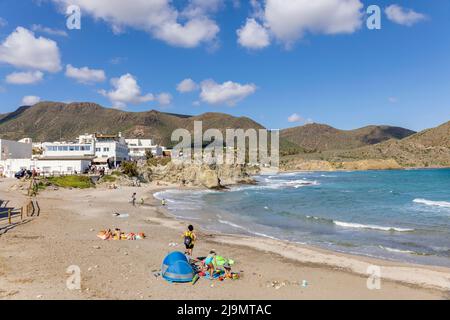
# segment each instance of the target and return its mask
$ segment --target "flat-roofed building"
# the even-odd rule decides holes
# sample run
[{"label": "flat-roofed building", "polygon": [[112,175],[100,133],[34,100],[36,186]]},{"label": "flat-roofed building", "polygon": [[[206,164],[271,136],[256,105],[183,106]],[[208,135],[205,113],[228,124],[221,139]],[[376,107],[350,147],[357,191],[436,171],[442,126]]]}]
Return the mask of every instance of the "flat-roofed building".
[{"label": "flat-roofed building", "polygon": [[17,159],[30,159],[32,154],[32,143],[26,143],[1,139],[0,140],[0,160]]},{"label": "flat-roofed building", "polygon": [[151,139],[125,139],[128,146],[130,159],[135,160],[145,159],[148,152],[151,152],[153,156],[162,156],[163,154],[164,148],[158,145],[155,145]]}]

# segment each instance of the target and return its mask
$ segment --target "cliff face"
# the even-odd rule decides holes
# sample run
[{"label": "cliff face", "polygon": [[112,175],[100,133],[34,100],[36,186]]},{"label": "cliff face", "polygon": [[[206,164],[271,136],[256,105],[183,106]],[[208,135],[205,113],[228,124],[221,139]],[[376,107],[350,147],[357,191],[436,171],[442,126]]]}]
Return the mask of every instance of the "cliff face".
[{"label": "cliff face", "polygon": [[165,166],[149,167],[141,167],[141,173],[146,181],[160,181],[188,186],[192,186],[205,187],[211,189],[219,189],[228,186],[239,184],[250,184],[255,182],[247,171],[246,166],[238,165],[223,165],[219,166],[215,165],[197,164],[178,164],[171,162]]}]

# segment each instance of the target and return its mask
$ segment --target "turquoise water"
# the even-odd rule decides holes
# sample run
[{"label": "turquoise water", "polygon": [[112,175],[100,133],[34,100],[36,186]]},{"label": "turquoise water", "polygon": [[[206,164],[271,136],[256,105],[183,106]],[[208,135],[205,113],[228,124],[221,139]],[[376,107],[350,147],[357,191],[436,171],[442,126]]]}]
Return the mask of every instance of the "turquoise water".
[{"label": "turquoise water", "polygon": [[230,233],[255,235],[307,244],[342,252],[424,264],[450,266],[450,170],[410,170],[394,171],[293,173],[257,177],[258,186],[239,186],[223,192],[203,191],[183,191],[171,190],[157,194],[157,197],[167,199],[169,209],[174,215],[191,221],[211,230]]}]

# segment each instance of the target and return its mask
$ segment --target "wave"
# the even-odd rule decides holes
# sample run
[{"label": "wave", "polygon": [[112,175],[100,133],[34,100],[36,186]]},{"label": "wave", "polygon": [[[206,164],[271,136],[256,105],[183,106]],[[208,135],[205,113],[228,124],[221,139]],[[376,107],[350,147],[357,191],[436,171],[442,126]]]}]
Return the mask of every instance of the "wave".
[{"label": "wave", "polygon": [[430,206],[436,206],[441,207],[450,208],[450,202],[442,201],[435,201],[424,199],[414,199],[413,202],[416,203],[422,204]]},{"label": "wave", "polygon": [[319,222],[330,223],[334,223],[334,220],[320,217],[312,216],[308,216],[310,215],[306,216],[307,219]]},{"label": "wave", "polygon": [[338,221],[333,221],[334,224],[341,227],[350,228],[363,229],[367,229],[383,231],[407,232],[411,232],[416,231],[413,229],[402,228],[394,227],[387,227],[375,225],[369,225],[354,223],[350,223]]},{"label": "wave", "polygon": [[393,253],[397,253],[414,255],[423,256],[429,256],[432,254],[430,254],[419,252],[408,250],[397,249],[395,248],[385,247],[380,245],[379,248],[380,248],[386,251]]},{"label": "wave", "polygon": [[297,189],[302,187],[313,186],[317,186],[321,184],[316,181],[313,181],[301,179],[299,180],[272,180],[264,182],[265,184],[252,185],[231,187],[231,191],[255,190],[275,190],[289,188],[293,188]]},{"label": "wave", "polygon": [[415,231],[415,229],[411,229],[395,227],[387,227],[375,225],[368,225],[355,223],[351,223],[339,221],[321,217],[311,216],[307,215],[306,218],[313,221],[331,224],[346,228],[367,229],[383,231],[409,232],[411,232]]},{"label": "wave", "polygon": [[218,222],[232,227],[238,229],[242,230],[248,233],[262,237],[269,238],[273,240],[280,240],[280,239],[269,235],[253,231],[247,228],[231,222],[224,220],[220,220],[219,218]]}]

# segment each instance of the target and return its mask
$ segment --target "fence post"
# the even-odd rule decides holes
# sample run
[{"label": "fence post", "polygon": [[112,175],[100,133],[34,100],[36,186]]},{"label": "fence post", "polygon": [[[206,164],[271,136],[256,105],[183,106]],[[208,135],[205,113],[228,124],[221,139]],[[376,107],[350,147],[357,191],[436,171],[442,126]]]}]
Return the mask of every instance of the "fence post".
[{"label": "fence post", "polygon": [[8,209],[8,221],[10,225],[11,223],[11,209]]}]

